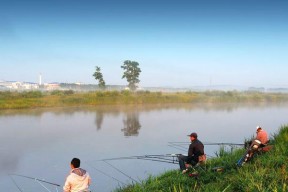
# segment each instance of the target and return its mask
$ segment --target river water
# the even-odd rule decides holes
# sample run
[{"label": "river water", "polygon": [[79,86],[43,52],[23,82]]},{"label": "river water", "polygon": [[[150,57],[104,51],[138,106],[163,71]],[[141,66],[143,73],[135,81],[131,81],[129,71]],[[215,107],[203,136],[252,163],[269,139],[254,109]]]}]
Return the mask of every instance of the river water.
[{"label": "river water", "polygon": [[[287,124],[288,104],[263,105],[247,105],[239,104],[219,105],[215,104],[211,105],[203,104],[194,105],[186,104],[168,105],[114,106],[84,107],[43,109],[17,110],[0,110],[0,190],[8,192],[25,191],[57,191],[54,186],[47,184],[43,186],[34,180],[9,174],[18,174],[48,181],[62,186],[69,171],[69,165],[72,158],[77,157],[81,159],[81,167],[87,170],[91,176],[94,184],[90,187],[94,191],[111,191],[117,187],[122,187],[133,182],[138,182],[146,178],[150,175],[162,173],[167,170],[178,169],[178,165],[150,161],[136,160],[115,160],[106,162],[100,160],[108,158],[155,154],[185,153],[186,149],[176,148],[168,144],[172,142],[188,142],[190,138],[186,136],[192,132],[197,132],[199,139],[204,143],[218,142],[223,143],[241,143],[255,134],[256,125],[261,125],[271,135],[277,132],[281,125]],[[205,145],[205,151],[208,157],[213,157],[220,146]],[[61,187],[57,189],[61,191]]]}]

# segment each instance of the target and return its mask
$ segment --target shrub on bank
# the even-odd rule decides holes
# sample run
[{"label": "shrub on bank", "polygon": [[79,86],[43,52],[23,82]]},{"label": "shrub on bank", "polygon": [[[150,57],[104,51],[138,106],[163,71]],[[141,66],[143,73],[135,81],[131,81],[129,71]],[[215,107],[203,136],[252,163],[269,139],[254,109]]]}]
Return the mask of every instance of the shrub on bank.
[{"label": "shrub on bank", "polygon": [[30,91],[26,92],[12,92],[8,91],[0,92],[0,109],[16,108],[47,107],[58,107],[86,105],[128,104],[151,104],[160,103],[158,104],[167,103],[212,103],[257,103],[257,104],[273,102],[288,102],[288,94],[272,93],[257,93],[230,91],[227,92],[223,91],[191,92],[179,92],[175,93],[163,92],[159,92],[139,91],[133,92],[128,90],[116,91],[103,91],[81,92],[75,92],[72,90],[68,90],[62,91],[56,90],[51,92]]}]

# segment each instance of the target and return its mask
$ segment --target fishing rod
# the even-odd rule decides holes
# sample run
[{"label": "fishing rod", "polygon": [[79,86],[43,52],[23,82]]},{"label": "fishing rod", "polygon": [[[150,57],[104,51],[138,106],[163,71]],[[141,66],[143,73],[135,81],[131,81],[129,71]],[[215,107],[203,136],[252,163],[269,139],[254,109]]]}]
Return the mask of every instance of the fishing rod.
[{"label": "fishing rod", "polygon": [[125,183],[119,180],[114,177],[113,177],[102,171],[98,169],[92,165],[88,163],[87,163],[89,166],[93,168],[97,171],[108,177],[113,179],[119,183],[122,183],[120,184],[125,185]]},{"label": "fishing rod", "polygon": [[19,186],[16,182],[11,175],[8,175],[14,184],[20,192],[23,192]]},{"label": "fishing rod", "polygon": [[131,156],[121,157],[105,159],[99,160],[100,161],[106,161],[117,160],[132,159],[147,160],[161,162],[176,164],[178,164],[178,156],[181,154],[164,154],[162,155],[149,155],[135,156]]},{"label": "fishing rod", "polygon": [[209,143],[204,143],[204,145],[224,145],[237,146],[243,146],[246,144],[242,143],[244,144],[236,143],[211,143],[207,142]]},{"label": "fishing rod", "polygon": [[172,147],[181,151],[183,151],[187,152],[187,147],[184,147],[184,145],[168,144],[169,147]]},{"label": "fishing rod", "polygon": [[[210,142],[205,142],[202,144],[207,145],[233,145],[231,146],[236,145],[243,146],[246,144],[234,143],[227,143],[223,142],[219,143],[215,142],[216,143]],[[168,142],[169,144],[174,145],[180,146],[189,144],[192,142]]]},{"label": "fishing rod", "polygon": [[58,192],[58,188],[57,187],[60,187],[60,185],[55,183],[50,182],[40,179],[34,177],[30,177],[25,175],[13,174],[8,174],[11,179],[16,187],[17,187],[20,192],[23,192],[19,186],[13,178],[12,176],[16,176],[25,178],[30,179],[32,179],[40,185],[42,186],[40,187],[42,187],[49,192],[51,192],[47,187],[42,184],[45,183],[51,185],[56,186],[56,187],[56,191]]},{"label": "fishing rod", "polygon": [[[43,186],[45,185],[40,182],[41,181],[35,180],[36,182],[49,192],[52,192],[45,186]],[[56,186],[56,191],[58,192],[58,190]]]},{"label": "fishing rod", "polygon": [[16,187],[17,187],[20,192],[23,192],[19,186],[13,178],[12,176],[16,176],[25,178],[34,180],[36,182],[42,187],[49,192],[51,192],[47,187],[42,184],[45,183],[51,185],[56,186],[56,187],[56,191],[58,192],[58,188],[57,187],[61,187],[59,186],[61,185],[57,184],[43,180],[36,178],[28,176],[17,174],[8,174],[11,179]]},{"label": "fishing rod", "polygon": [[[109,166],[113,168],[120,173],[124,175],[124,176],[137,183],[140,183],[134,179],[130,176],[119,169],[107,161],[120,160],[137,159],[141,160],[145,160],[161,162],[176,164],[178,164],[178,156],[181,154],[165,154],[163,155],[151,155],[133,156],[120,157],[114,158],[109,158],[100,160],[98,161],[102,161],[109,165]],[[172,156],[172,160],[171,158]]]},{"label": "fishing rod", "polygon": [[61,185],[54,183],[43,180],[33,177],[23,175],[17,174],[8,174],[11,176],[17,176],[29,179],[33,179],[33,180],[48,184],[55,186],[60,187]]},{"label": "fishing rod", "polygon": [[140,183],[134,179],[130,176],[125,173],[116,167],[106,161],[102,161],[104,162],[116,170],[122,174],[136,183]]}]

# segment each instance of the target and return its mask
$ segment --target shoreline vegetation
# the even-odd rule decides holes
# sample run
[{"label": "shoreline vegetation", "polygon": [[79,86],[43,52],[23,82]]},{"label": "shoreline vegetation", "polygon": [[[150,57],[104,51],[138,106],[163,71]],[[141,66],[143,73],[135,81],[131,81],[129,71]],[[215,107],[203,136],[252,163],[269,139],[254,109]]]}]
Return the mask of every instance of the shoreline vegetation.
[{"label": "shoreline vegetation", "polygon": [[[116,189],[117,192],[141,192],[145,191],[172,192],[210,192],[214,191],[221,192],[232,192],[239,191],[243,192],[260,191],[268,191],[281,192],[288,191],[288,151],[287,147],[288,139],[288,124],[280,128],[278,133],[273,135],[270,139],[270,145],[273,146],[271,150],[261,155],[256,156],[249,162],[240,167],[236,167],[236,163],[243,155],[246,149],[236,149],[232,151],[225,151],[224,148],[221,148],[216,158],[208,159],[203,169],[198,169],[199,177],[191,177],[187,174],[182,174],[178,169],[170,171],[167,171],[157,176],[151,176],[147,179],[131,185]],[[222,171],[212,171],[216,167],[221,167]]]},{"label": "shoreline vegetation", "polygon": [[102,91],[80,92],[76,92],[72,90],[60,91],[56,90],[47,92],[35,91],[20,92],[0,91],[0,109],[23,109],[34,108],[57,107],[87,106],[108,105],[112,105],[129,104],[133,105],[152,104],[182,103],[256,103],[277,103],[288,102],[288,93],[276,93],[254,92],[224,91],[186,92],[159,92],[141,91],[133,92],[125,90],[123,91]]}]

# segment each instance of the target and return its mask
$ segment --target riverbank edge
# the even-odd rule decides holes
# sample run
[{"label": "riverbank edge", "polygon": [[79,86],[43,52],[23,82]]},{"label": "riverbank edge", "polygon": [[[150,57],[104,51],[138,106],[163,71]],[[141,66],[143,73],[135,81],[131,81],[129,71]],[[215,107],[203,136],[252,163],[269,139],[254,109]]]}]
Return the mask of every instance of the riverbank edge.
[{"label": "riverbank edge", "polygon": [[[232,151],[224,151],[221,148],[217,158],[208,159],[205,168],[205,172],[198,168],[199,176],[197,177],[189,177],[189,174],[183,174],[178,170],[167,171],[157,176],[151,176],[144,181],[121,188],[116,189],[117,192],[132,192],[155,191],[186,192],[201,192],[205,191],[209,192],[214,191],[232,192],[237,191],[273,191],[280,192],[288,190],[288,168],[287,164],[288,160],[288,151],[287,147],[288,139],[288,125],[284,125],[280,127],[278,132],[270,137],[270,145],[274,147],[268,152],[253,159],[251,162],[247,163],[242,167],[237,167],[236,163],[243,155],[246,149],[239,149]],[[224,171],[211,171],[216,167],[221,167]]]},{"label": "riverbank edge", "polygon": [[174,93],[166,92],[156,92],[142,91],[138,92],[124,91],[100,91],[86,92],[62,91],[42,92],[38,91],[20,92],[11,92],[8,91],[4,92],[0,92],[0,109],[18,109],[39,108],[62,107],[88,106],[109,105],[132,105],[155,104],[180,103],[234,103],[288,103],[288,93],[275,93],[253,92],[223,91],[190,92],[178,92]]}]

